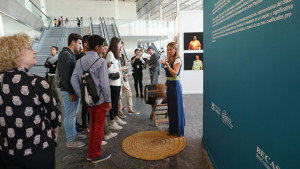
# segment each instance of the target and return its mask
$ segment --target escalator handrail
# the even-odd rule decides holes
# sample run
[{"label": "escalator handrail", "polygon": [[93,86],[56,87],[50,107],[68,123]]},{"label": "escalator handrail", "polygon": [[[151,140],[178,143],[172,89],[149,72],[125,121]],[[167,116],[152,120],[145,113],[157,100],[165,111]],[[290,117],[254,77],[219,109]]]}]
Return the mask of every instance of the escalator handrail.
[{"label": "escalator handrail", "polygon": [[106,30],[105,33],[107,43],[110,44],[109,38],[110,39],[108,35],[107,27],[106,24],[105,19],[106,18],[102,17],[104,23],[105,29]]},{"label": "escalator handrail", "polygon": [[120,38],[120,35],[116,26],[116,25],[115,21],[113,17],[111,17],[112,21],[113,21],[112,25],[114,29],[113,29],[115,33],[116,37]]},{"label": "escalator handrail", "polygon": [[95,34],[94,33],[92,22],[92,18],[90,16],[90,23],[91,21],[90,25],[91,29],[90,27],[91,31],[91,35]]},{"label": "escalator handrail", "polygon": [[104,30],[102,29],[104,29],[102,23],[101,17],[99,17],[99,22],[100,32],[102,37],[105,38]]},{"label": "escalator handrail", "polygon": [[151,43],[151,45],[155,48],[155,52],[159,55],[159,52],[156,47],[154,43]]},{"label": "escalator handrail", "polygon": [[35,43],[39,43],[45,31],[45,30],[49,30],[50,26],[52,22],[52,19],[50,19],[50,23],[47,28],[44,27],[40,36],[38,40],[36,41],[33,42]]},{"label": "escalator handrail", "polygon": [[[117,28],[115,21],[113,17],[111,17],[111,18],[113,22],[112,23],[113,29],[115,36],[121,39],[120,35]],[[126,57],[127,58],[128,58],[127,55],[125,48],[123,46],[123,52]]]}]

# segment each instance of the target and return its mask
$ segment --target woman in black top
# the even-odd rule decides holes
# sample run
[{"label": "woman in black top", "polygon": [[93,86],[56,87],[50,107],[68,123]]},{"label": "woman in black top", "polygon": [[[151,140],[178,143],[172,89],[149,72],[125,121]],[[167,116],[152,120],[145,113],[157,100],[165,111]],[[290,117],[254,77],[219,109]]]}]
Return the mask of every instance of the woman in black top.
[{"label": "woman in black top", "polygon": [[134,73],[133,74],[134,80],[134,84],[136,92],[136,97],[139,97],[138,87],[138,83],[140,88],[140,93],[141,93],[140,97],[143,98],[143,85],[142,81],[143,77],[143,64],[145,64],[145,62],[140,54],[140,53],[139,49],[136,49],[135,52],[135,56],[131,58],[131,62]]},{"label": "woman in black top", "polygon": [[59,99],[58,91],[56,85],[55,77],[55,73],[57,65],[58,59],[58,47],[54,46],[51,46],[50,54],[47,58],[46,62],[45,62],[44,66],[49,69],[46,76],[49,83],[51,87],[53,94],[53,95],[57,102],[60,102]]},{"label": "woman in black top", "polygon": [[50,86],[46,79],[27,72],[36,64],[36,53],[32,48],[30,44],[30,37],[25,34],[16,34],[16,35],[0,38],[0,98],[0,168],[17,169],[29,168],[32,169],[55,169],[55,147],[58,134],[58,128],[61,124],[61,112],[57,107],[51,91]]}]

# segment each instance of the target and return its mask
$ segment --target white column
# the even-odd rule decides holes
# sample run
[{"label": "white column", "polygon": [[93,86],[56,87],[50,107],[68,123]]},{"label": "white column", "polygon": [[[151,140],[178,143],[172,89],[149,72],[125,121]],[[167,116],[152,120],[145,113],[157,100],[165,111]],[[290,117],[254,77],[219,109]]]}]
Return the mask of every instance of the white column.
[{"label": "white column", "polygon": [[119,19],[119,5],[118,2],[119,4],[118,0],[114,0],[115,12],[115,19]]},{"label": "white column", "polygon": [[180,8],[180,0],[176,0],[176,16],[180,15],[179,14]]},{"label": "white column", "polygon": [[46,13],[46,5],[45,0],[40,0],[41,10],[45,15]]},{"label": "white column", "polygon": [[4,36],[4,32],[3,23],[2,16],[0,13],[0,37]]},{"label": "white column", "polygon": [[161,1],[159,6],[160,12],[160,20],[162,20],[162,6]]}]

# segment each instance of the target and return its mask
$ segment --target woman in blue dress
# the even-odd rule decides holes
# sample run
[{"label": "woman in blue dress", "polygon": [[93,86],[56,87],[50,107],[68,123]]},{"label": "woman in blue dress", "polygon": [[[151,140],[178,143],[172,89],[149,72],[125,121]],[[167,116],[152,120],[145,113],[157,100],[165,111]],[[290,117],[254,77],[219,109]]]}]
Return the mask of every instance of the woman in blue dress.
[{"label": "woman in blue dress", "polygon": [[165,66],[167,81],[166,80],[167,90],[168,114],[169,118],[169,134],[174,135],[180,136],[184,136],[185,119],[184,114],[183,104],[182,93],[182,89],[181,84],[179,80],[180,71],[181,69],[181,65],[182,65],[180,56],[178,54],[178,49],[176,45],[176,43],[172,42],[167,45],[167,61],[161,61],[161,64],[164,64]]}]

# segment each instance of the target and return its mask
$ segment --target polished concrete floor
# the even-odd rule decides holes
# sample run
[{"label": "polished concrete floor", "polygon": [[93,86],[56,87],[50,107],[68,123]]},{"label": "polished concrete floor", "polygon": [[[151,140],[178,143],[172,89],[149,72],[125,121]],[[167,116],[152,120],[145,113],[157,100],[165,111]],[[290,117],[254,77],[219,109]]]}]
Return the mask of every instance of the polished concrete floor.
[{"label": "polished concrete floor", "polygon": [[[111,158],[97,164],[93,164],[86,160],[87,150],[87,146],[80,148],[69,148],[65,146],[66,144],[65,132],[63,126],[60,129],[58,141],[58,146],[56,149],[56,168],[59,169],[132,169],[211,169],[213,168],[205,150],[202,144],[203,127],[203,98],[201,94],[187,95],[183,95],[184,106],[186,122],[185,132],[186,146],[182,152],[175,156],[169,157],[162,160],[154,161],[148,161],[134,158],[126,154],[122,151],[121,144],[124,139],[129,136],[138,132],[153,130],[158,130],[167,131],[168,127],[168,122],[160,123],[158,127],[155,127],[154,120],[150,120],[151,105],[147,105],[142,98],[135,97],[135,92],[133,84],[133,79],[131,76],[129,79],[133,96],[133,105],[134,110],[142,112],[138,115],[127,114],[127,109],[124,111],[127,117],[126,119],[127,125],[122,130],[118,131],[117,137],[108,140],[108,144],[102,147],[102,151],[106,151],[111,153]],[[148,70],[144,70],[144,76],[143,80],[144,86],[150,84],[150,80]],[[165,83],[165,72],[161,70],[161,74],[159,78],[159,83]],[[88,144],[88,139],[80,139],[87,144]],[[123,95],[123,105],[126,105],[125,97]],[[80,111],[78,115],[79,122],[81,122],[80,117]]]}]

